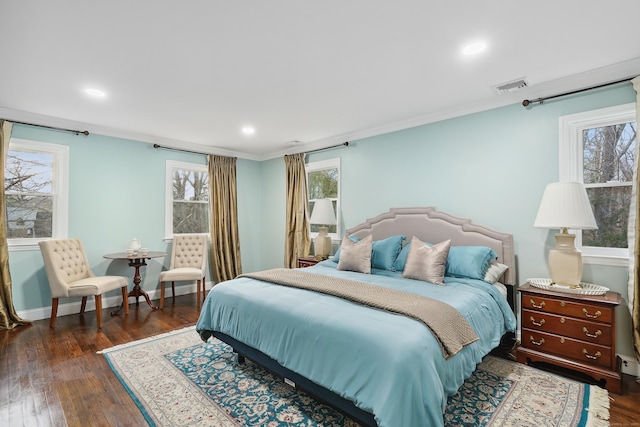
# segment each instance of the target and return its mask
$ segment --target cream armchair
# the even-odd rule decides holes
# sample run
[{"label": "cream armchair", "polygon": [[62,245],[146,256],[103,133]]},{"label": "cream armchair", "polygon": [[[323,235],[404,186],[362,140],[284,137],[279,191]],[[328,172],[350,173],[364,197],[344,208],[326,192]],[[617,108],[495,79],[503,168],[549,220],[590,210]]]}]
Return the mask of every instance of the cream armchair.
[{"label": "cream armchair", "polygon": [[76,238],[66,239],[48,240],[39,242],[41,252],[52,295],[52,308],[50,322],[51,329],[55,326],[57,314],[59,298],[64,297],[82,297],[81,309],[80,314],[85,312],[87,296],[95,296],[96,315],[98,328],[102,328],[102,294],[120,288],[126,315],[129,311],[127,300],[128,286],[128,279],[120,276],[95,276],[91,269],[84,249],[81,240]]},{"label": "cream armchair", "polygon": [[172,297],[175,298],[175,281],[189,281],[193,280],[197,281],[197,298],[200,299],[201,286],[204,300],[205,293],[205,275],[207,255],[207,236],[200,234],[182,234],[174,236],[170,265],[169,270],[160,273],[160,288],[161,294],[159,308],[162,309],[164,305],[165,286],[165,282],[171,281],[172,293]]}]

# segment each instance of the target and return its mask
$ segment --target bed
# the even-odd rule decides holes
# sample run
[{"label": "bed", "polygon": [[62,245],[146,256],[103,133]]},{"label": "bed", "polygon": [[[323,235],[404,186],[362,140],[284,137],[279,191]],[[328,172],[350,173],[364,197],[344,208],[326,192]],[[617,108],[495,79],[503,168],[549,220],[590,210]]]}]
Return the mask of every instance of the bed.
[{"label": "bed", "polygon": [[[442,333],[426,320],[370,306],[331,294],[270,282],[258,273],[256,277],[240,277],[214,286],[203,305],[196,329],[205,342],[212,335],[232,346],[242,360],[245,356],[284,378],[288,382],[344,412],[363,425],[384,427],[407,426],[443,426],[442,416],[448,397],[454,394],[485,356],[515,330],[516,322],[513,310],[513,292],[506,292],[516,283],[516,267],[512,235],[496,231],[428,207],[393,209],[346,231],[347,238],[334,258],[304,269],[292,269],[291,274],[309,278],[309,282],[338,283],[337,292],[350,292],[351,287],[383,288],[385,295],[408,294],[421,304],[406,304],[421,309],[422,301],[454,308],[452,315],[460,317],[476,338],[451,350],[451,343],[442,343]],[[414,268],[418,249],[431,253],[449,240],[443,285],[402,277]],[[370,274],[340,269],[349,263],[353,248],[370,241],[372,245]],[[455,322],[435,318],[436,323],[459,324]],[[478,256],[486,257],[489,253],[491,259],[478,262]]]}]

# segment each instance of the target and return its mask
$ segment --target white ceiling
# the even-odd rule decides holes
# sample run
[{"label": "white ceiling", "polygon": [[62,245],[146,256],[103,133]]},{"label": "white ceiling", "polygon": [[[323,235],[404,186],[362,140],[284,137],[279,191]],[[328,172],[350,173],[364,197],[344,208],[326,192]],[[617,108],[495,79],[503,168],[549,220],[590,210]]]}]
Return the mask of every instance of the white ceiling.
[{"label": "white ceiling", "polygon": [[[313,149],[538,97],[592,86],[640,74],[640,42],[638,38],[640,0],[548,0],[526,1],[500,0],[323,0],[222,1],[218,0],[93,0],[0,0],[2,54],[0,64],[0,118],[84,129],[91,132],[206,152],[262,160],[293,152]],[[513,94],[498,95],[490,87],[525,77],[530,87]],[[482,39],[489,45],[483,54],[467,58],[460,53],[465,43]],[[92,99],[82,91],[90,86],[107,92],[103,99]],[[256,133],[247,137],[239,131],[246,125],[254,126]]]}]

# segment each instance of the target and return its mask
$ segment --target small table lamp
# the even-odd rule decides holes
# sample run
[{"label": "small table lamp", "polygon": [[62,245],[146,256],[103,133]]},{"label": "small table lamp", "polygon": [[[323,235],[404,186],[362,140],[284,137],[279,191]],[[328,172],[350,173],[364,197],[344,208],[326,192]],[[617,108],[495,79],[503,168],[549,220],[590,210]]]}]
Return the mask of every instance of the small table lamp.
[{"label": "small table lamp", "polygon": [[544,192],[534,224],[536,228],[560,229],[561,233],[555,235],[556,244],[555,248],[549,251],[548,267],[552,284],[574,287],[579,287],[582,276],[583,266],[581,252],[575,248],[575,234],[568,233],[568,229],[598,229],[584,185],[578,182],[558,182],[548,184]]},{"label": "small table lamp", "polygon": [[336,218],[333,207],[333,202],[329,199],[318,199],[315,202],[310,219],[310,224],[320,225],[318,234],[314,240],[314,251],[316,258],[327,259],[331,250],[331,239],[328,233],[328,229],[327,225],[332,225],[336,224]]}]

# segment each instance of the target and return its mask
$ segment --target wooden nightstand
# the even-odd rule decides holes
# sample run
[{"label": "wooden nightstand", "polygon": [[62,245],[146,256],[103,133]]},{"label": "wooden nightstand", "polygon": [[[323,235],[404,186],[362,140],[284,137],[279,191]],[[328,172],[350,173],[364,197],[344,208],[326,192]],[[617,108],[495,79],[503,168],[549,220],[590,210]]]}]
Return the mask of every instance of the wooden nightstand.
[{"label": "wooden nightstand", "polygon": [[549,291],[534,287],[528,283],[518,288],[521,295],[521,310],[522,344],[517,350],[517,360],[522,363],[530,363],[543,362],[580,372],[589,376],[613,393],[622,394],[621,362],[616,353],[615,344],[615,310],[622,300],[619,293],[611,292],[598,296],[588,296]]},{"label": "wooden nightstand", "polygon": [[308,256],[310,257],[298,257],[297,262],[298,269],[299,268],[310,267],[323,260],[314,257]]}]

